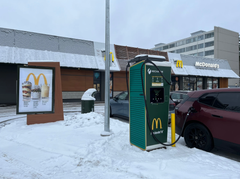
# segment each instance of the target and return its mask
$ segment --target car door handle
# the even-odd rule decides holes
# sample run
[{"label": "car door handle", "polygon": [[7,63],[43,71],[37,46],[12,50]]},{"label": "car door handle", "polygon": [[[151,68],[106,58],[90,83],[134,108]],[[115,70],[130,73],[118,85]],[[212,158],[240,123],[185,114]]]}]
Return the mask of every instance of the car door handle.
[{"label": "car door handle", "polygon": [[213,117],[224,118],[221,116],[212,114]]}]

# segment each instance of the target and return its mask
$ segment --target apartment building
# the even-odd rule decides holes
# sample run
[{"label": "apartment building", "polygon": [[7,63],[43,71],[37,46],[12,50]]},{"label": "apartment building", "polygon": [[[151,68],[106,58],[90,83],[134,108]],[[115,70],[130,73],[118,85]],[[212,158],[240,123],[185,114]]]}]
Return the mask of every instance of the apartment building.
[{"label": "apartment building", "polygon": [[[151,48],[154,50],[167,52],[181,54],[189,55],[206,57],[211,58],[223,59],[227,60],[231,68],[235,73],[239,75],[240,71],[239,66],[239,33],[219,27],[215,26],[213,30],[209,31],[205,31],[201,30],[190,34],[191,36],[183,39],[168,43],[162,43],[156,44],[154,48]],[[239,86],[239,79],[228,79],[228,86]]]}]

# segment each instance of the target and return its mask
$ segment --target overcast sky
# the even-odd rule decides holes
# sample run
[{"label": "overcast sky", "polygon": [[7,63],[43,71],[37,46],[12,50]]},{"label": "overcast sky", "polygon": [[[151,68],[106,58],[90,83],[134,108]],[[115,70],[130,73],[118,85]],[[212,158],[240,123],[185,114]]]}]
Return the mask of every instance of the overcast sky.
[{"label": "overcast sky", "polygon": [[[119,45],[151,49],[156,43],[167,43],[190,36],[190,33],[200,30],[209,31],[214,29],[214,25],[240,33],[240,0],[157,0],[110,0],[110,43]],[[106,4],[105,0],[0,0],[0,27],[46,34],[73,38],[101,42],[105,42],[105,10]]]}]

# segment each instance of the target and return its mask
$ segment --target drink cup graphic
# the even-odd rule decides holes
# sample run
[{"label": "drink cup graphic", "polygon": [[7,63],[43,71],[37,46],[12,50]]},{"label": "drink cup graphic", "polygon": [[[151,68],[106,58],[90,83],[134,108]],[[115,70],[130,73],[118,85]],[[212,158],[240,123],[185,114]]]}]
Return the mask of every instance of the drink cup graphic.
[{"label": "drink cup graphic", "polygon": [[49,97],[49,91],[50,85],[48,84],[43,84],[41,87],[41,96],[44,100],[45,99]]},{"label": "drink cup graphic", "polygon": [[32,92],[32,96],[31,94],[32,99],[39,99],[41,96],[41,89],[39,85],[34,85],[31,92]]}]

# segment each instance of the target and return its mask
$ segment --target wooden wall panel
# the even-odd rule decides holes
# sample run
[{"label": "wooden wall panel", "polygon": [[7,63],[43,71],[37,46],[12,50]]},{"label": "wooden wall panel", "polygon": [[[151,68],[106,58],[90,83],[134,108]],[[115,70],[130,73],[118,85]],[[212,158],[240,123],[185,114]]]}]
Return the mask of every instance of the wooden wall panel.
[{"label": "wooden wall panel", "polygon": [[93,71],[89,70],[81,70],[75,69],[61,68],[62,89],[62,91],[85,91],[89,88],[92,88],[93,86]]},{"label": "wooden wall panel", "polygon": [[220,78],[219,85],[220,88],[228,88],[228,79],[226,78]]},{"label": "wooden wall panel", "polygon": [[114,72],[113,79],[113,90],[116,91],[123,91],[127,90],[126,79],[126,73],[122,71],[123,72]]},{"label": "wooden wall panel", "polygon": [[86,76],[85,81],[85,87],[86,89],[93,88],[93,74],[90,78],[90,76]]}]

